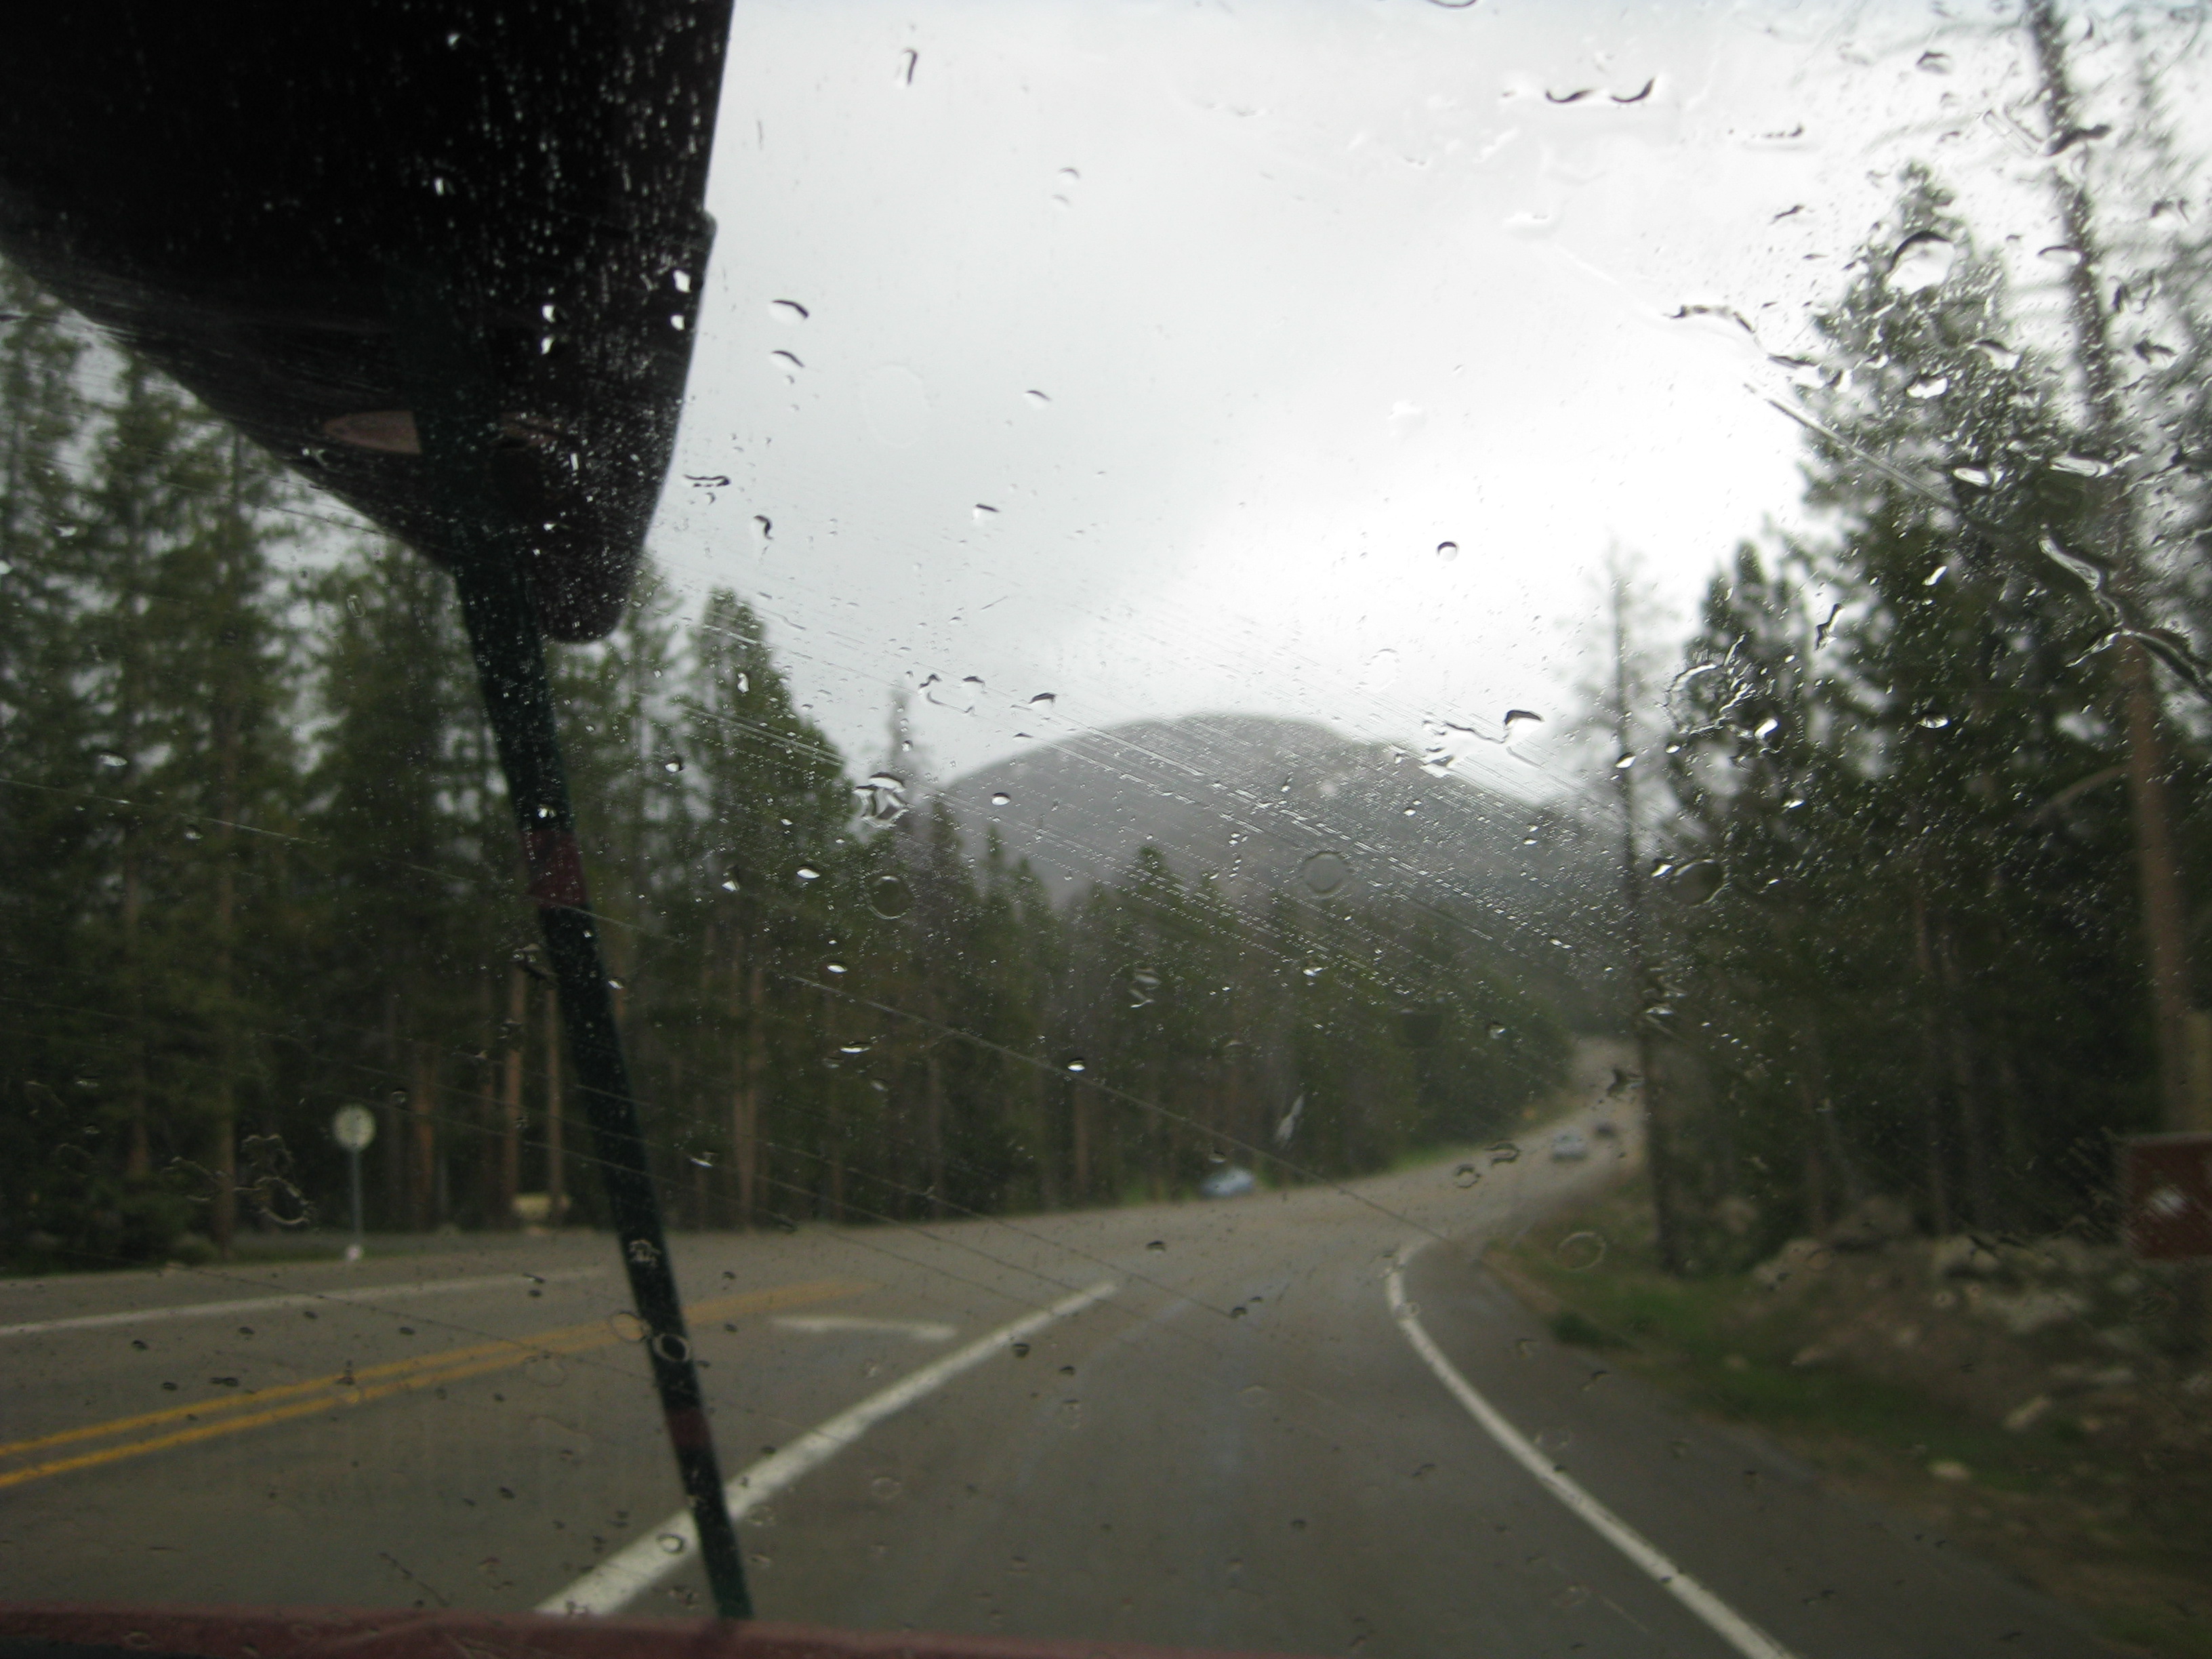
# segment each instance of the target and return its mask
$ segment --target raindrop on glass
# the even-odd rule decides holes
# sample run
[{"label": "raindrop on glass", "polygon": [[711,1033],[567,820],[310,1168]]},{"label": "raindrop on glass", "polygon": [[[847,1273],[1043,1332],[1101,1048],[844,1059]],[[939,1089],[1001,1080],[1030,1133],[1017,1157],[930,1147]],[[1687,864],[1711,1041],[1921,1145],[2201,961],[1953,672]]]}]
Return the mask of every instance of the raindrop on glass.
[{"label": "raindrop on glass", "polygon": [[884,875],[873,879],[867,886],[867,900],[871,908],[878,915],[886,919],[896,919],[904,915],[913,908],[913,896],[906,882],[897,875]]},{"label": "raindrop on glass", "polygon": [[1889,287],[1901,292],[1921,292],[1937,286],[1948,277],[1957,258],[1957,248],[1949,240],[1933,231],[1920,231],[1903,240],[1894,252],[1888,276]]},{"label": "raindrop on glass", "polygon": [[1601,1236],[1593,1231],[1583,1231],[1571,1233],[1559,1242],[1555,1249],[1555,1255],[1562,1266],[1571,1271],[1579,1272],[1587,1271],[1598,1264],[1606,1253],[1606,1242]]},{"label": "raindrop on glass", "polygon": [[1724,872],[1720,864],[1714,860],[1698,860],[1682,865],[1676,869],[1669,879],[1673,889],[1684,902],[1692,904],[1702,904],[1710,901],[1721,889],[1724,881]]},{"label": "raindrop on glass", "polygon": [[1300,866],[1300,875],[1307,888],[1317,896],[1326,896],[1334,893],[1344,886],[1350,875],[1349,866],[1340,854],[1322,850],[1309,855]]}]

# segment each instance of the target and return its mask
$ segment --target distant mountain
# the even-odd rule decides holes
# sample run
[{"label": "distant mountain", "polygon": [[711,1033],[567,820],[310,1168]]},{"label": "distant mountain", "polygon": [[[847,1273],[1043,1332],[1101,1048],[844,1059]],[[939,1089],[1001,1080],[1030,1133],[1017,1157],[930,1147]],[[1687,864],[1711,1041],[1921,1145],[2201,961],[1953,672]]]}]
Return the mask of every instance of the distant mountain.
[{"label": "distant mountain", "polygon": [[1145,843],[1156,845],[1186,880],[1211,873],[1233,900],[1255,903],[1278,891],[1308,899],[1351,899],[1438,910],[1547,981],[1559,974],[1590,986],[1607,956],[1618,871],[1609,833],[1585,817],[1528,804],[1451,773],[1433,776],[1403,747],[1350,740],[1315,722],[1249,715],[1203,714],[1139,722],[1070,738],[966,774],[937,793],[960,818],[974,854],[995,827],[1009,859],[1027,859],[1056,897],[1077,898],[1093,883],[1117,879]]}]

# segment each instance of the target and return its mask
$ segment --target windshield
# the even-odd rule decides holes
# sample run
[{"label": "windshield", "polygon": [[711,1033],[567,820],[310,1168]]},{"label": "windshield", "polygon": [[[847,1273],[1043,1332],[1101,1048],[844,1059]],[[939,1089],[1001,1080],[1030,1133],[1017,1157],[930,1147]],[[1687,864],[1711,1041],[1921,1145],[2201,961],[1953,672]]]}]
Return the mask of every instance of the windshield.
[{"label": "windshield", "polygon": [[0,1599],[97,1603],[736,1616],[853,1629],[1293,1653],[2212,1653],[2212,980],[2206,368],[2205,18],[2194,8],[2112,5],[1307,3],[1273,9],[950,5],[527,9],[285,27],[204,71],[179,36],[58,25],[20,55],[0,165]]}]

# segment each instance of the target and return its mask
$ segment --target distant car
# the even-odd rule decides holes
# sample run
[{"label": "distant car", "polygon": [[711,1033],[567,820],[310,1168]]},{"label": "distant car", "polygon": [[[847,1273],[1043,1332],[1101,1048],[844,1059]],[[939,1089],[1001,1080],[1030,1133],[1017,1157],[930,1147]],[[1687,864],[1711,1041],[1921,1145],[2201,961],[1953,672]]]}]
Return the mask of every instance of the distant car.
[{"label": "distant car", "polygon": [[1577,1161],[1587,1158],[1589,1151],[1588,1140],[1579,1130],[1562,1129],[1554,1134],[1552,1143],[1551,1156],[1553,1161]]},{"label": "distant car", "polygon": [[1199,1186],[1201,1196],[1207,1198],[1230,1198],[1247,1194],[1255,1190],[1257,1184],[1255,1175],[1250,1170],[1239,1166],[1231,1165],[1217,1170],[1205,1178]]}]

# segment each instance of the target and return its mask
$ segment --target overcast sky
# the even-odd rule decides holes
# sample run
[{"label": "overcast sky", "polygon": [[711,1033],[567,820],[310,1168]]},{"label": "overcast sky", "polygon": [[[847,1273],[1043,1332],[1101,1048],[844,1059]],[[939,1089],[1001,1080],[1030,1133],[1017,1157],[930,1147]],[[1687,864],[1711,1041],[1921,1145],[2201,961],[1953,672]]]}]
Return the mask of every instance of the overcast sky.
[{"label": "overcast sky", "polygon": [[[1585,653],[1596,568],[1615,537],[1647,556],[1657,601],[1679,613],[1738,538],[1796,520],[1798,430],[1766,403],[1785,386],[1764,351],[1789,352],[1893,196],[1899,165],[1919,155],[1960,185],[1990,234],[2039,246],[2048,207],[2002,115],[2033,94],[2016,36],[1912,4],[1578,5],[1569,0],[1322,0],[1267,6],[1080,1],[943,6],[744,3],[737,9],[709,204],[720,223],[679,458],[655,538],[664,569],[688,601],[726,583],[761,607],[800,699],[861,764],[877,759],[893,686],[908,686],[939,776],[1078,728],[1205,709],[1278,713],[1411,744],[1432,715],[1492,732],[1509,706],[1565,718]],[[1733,307],[1759,329],[1758,346],[1730,323],[1668,315],[1698,305]],[[1465,763],[1480,775],[1538,775],[1480,743]]]}]

